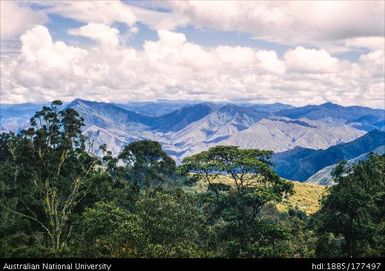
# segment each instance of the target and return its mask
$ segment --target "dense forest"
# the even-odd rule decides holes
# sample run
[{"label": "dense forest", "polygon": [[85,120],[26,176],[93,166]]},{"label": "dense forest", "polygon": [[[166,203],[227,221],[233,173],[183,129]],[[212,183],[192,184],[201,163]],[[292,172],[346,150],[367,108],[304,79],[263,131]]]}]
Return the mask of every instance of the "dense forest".
[{"label": "dense forest", "polygon": [[[137,141],[124,146],[117,156],[113,156],[106,145],[99,146],[104,156],[99,158],[88,152],[92,144],[80,131],[85,122],[74,109],[63,107],[61,101],[55,101],[49,106],[45,106],[30,119],[30,127],[16,134],[12,132],[0,134],[0,257],[169,257],[381,257],[385,255],[385,156],[370,154],[368,159],[350,167],[342,161],[335,169],[333,175],[337,185],[330,187],[323,197],[320,210],[311,216],[295,208],[279,212],[277,204],[293,193],[293,184],[279,177],[272,168],[270,151],[238,148],[234,146],[218,146],[184,159],[180,166],[162,150],[162,145],[153,141]],[[221,182],[223,175],[231,181]]]}]

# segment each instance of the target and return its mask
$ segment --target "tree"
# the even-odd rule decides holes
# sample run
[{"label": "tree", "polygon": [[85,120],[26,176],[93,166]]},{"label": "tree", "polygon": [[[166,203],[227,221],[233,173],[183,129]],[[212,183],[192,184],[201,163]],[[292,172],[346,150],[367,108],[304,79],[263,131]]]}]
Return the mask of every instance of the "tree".
[{"label": "tree", "polygon": [[76,256],[85,257],[142,257],[144,248],[147,243],[145,239],[143,224],[140,218],[136,215],[131,213],[127,210],[109,202],[98,202],[91,208],[87,208],[80,218],[76,228],[76,233],[72,239],[71,244],[72,250]]},{"label": "tree", "polygon": [[[289,208],[288,212],[279,212],[277,211],[274,215],[277,223],[281,225],[285,230],[287,234],[287,238],[281,242],[276,250],[274,257],[299,258],[315,257],[315,249],[317,238],[313,228],[309,226],[310,216],[305,213],[297,208]],[[273,208],[276,210],[276,206]]]},{"label": "tree", "polygon": [[121,153],[119,154],[118,159],[123,162],[124,166],[118,166],[118,174],[127,179],[139,190],[144,187],[147,188],[158,188],[168,183],[172,182],[176,174],[176,162],[164,152],[161,145],[155,141],[143,140],[139,141],[133,142],[124,147]]},{"label": "tree", "polygon": [[[367,161],[361,161],[354,166],[350,166],[344,161],[336,167],[333,173],[337,185],[331,187],[329,193],[322,201],[322,207],[315,217],[317,229],[320,236],[317,248],[317,254],[320,256],[332,257],[337,255],[352,257],[382,256],[385,252],[385,237],[384,239],[385,211],[384,205],[385,199],[385,155],[381,156],[374,154],[370,154]],[[333,244],[335,250],[330,253],[330,244]]]},{"label": "tree", "polygon": [[[292,192],[292,184],[278,177],[271,168],[269,160],[272,152],[250,149],[240,149],[235,146],[216,146],[206,151],[183,160],[183,166],[184,170],[194,175],[207,182],[209,191],[208,197],[213,204],[212,213],[217,219],[223,219],[226,223],[222,230],[221,235],[226,242],[228,256],[254,256],[263,255],[265,251],[257,251],[265,242],[269,237],[276,238],[283,238],[284,233],[281,228],[271,225],[267,226],[258,216],[261,209],[266,203],[273,201],[279,202],[285,194]],[[219,178],[225,176],[230,177],[232,181],[231,185],[215,182]]]},{"label": "tree", "polygon": [[61,110],[62,101],[53,101],[50,107],[45,106],[30,119],[31,127],[22,131],[16,136],[8,134],[5,144],[2,143],[1,151],[6,153],[6,161],[2,160],[2,165],[12,169],[8,184],[8,194],[12,190],[20,192],[14,205],[3,205],[6,210],[25,218],[39,226],[45,234],[45,239],[48,247],[57,255],[64,249],[71,233],[71,226],[69,222],[74,209],[81,198],[85,196],[93,178],[98,172],[98,159],[85,152],[85,139],[81,132],[81,128],[84,124],[82,119],[76,111],[70,108]]},{"label": "tree", "polygon": [[145,233],[148,244],[142,255],[144,257],[201,257],[207,255],[206,247],[207,241],[207,235],[206,218],[195,196],[185,192],[179,188],[166,191],[156,191],[150,198],[142,195],[136,204],[136,213],[141,219],[143,223],[143,229]]}]

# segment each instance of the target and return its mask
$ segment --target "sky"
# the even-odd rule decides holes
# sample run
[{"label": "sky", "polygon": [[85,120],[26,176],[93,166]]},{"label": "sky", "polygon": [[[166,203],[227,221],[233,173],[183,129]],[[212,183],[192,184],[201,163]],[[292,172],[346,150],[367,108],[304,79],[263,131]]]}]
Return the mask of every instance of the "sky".
[{"label": "sky", "polygon": [[385,37],[385,10],[384,1],[178,1],[13,1],[1,0],[1,65],[1,103],[39,103],[60,99],[67,102],[77,98],[107,102],[153,101],[160,99],[183,100],[223,101],[266,103],[280,102],[299,106],[331,102],[343,105],[359,105],[385,109],[384,59]]}]

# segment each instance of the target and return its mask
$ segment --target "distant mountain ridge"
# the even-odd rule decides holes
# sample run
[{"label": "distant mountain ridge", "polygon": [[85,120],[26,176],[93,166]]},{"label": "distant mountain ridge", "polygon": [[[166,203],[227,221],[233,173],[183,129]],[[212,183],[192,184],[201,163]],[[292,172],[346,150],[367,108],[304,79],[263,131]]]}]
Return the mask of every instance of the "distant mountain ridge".
[{"label": "distant mountain ridge", "polygon": [[193,105],[186,107],[180,109],[156,118],[153,125],[151,127],[156,130],[164,132],[171,131],[178,131],[182,129],[191,123],[199,120],[206,116],[213,111],[213,107],[209,104],[202,103],[200,104]]},{"label": "distant mountain ridge", "polygon": [[130,111],[124,109],[114,104],[99,102],[88,101],[79,99],[76,99],[67,105],[66,107],[74,109],[83,114],[83,118],[87,121],[88,120],[90,122],[91,117],[99,116],[101,120],[104,119],[119,120],[119,121],[128,123],[129,122],[140,123],[146,125],[151,125],[155,122],[152,117],[140,114]]},{"label": "distant mountain ridge", "polygon": [[294,106],[286,104],[275,102],[277,103],[269,104],[256,104],[248,107],[253,109],[257,111],[261,111],[273,113],[276,112],[283,110],[292,109],[296,108]]},{"label": "distant mountain ridge", "polygon": [[[326,185],[328,186],[336,184],[333,180],[332,174],[331,174],[333,169],[335,168],[337,164],[333,164],[325,167],[318,171],[307,179],[306,182],[308,183],[320,185]],[[347,165],[351,166],[359,162],[359,161],[364,160],[368,158],[369,153],[374,153],[380,155],[381,155],[385,154],[385,145],[381,145],[367,153],[362,154],[352,159],[347,160]]]},{"label": "distant mountain ridge", "polygon": [[35,113],[35,112],[40,110],[42,106],[47,104],[37,104],[25,103],[23,104],[17,104],[13,105],[9,104],[0,104],[0,132],[5,131],[17,131],[18,129],[26,127],[29,123],[30,119]]},{"label": "distant mountain ridge", "polygon": [[365,107],[357,106],[343,106],[329,102],[319,105],[309,105],[292,109],[288,109],[282,110],[277,112],[276,115],[289,117],[292,118],[302,118],[304,117],[310,119],[335,118],[346,119],[344,120],[350,121],[358,116],[369,115],[376,116],[384,118],[385,111],[380,109],[374,109]]},{"label": "distant mountain ridge", "polygon": [[307,179],[318,171],[327,166],[332,165],[342,160],[348,160],[356,157],[362,154],[367,153],[385,144],[385,132],[377,130],[372,130],[372,131],[353,141],[336,145],[324,150],[315,150],[298,147],[288,151],[274,154],[272,161],[275,165],[276,172],[282,177],[293,180],[305,181]]},{"label": "distant mountain ridge", "polygon": [[[93,143],[93,150],[97,153],[98,143],[106,143],[113,152],[117,153],[123,145],[136,140],[147,139],[159,141],[164,147],[167,152],[179,161],[184,157],[201,151],[218,144],[227,145],[237,145],[243,148],[251,148],[268,149],[277,152],[287,151],[297,147],[312,149],[326,149],[334,145],[354,140],[373,129],[385,130],[383,123],[385,123],[385,110],[367,108],[363,107],[345,107],[329,103],[299,107],[277,103],[273,104],[232,104],[204,102],[174,102],[162,101],[157,108],[156,102],[143,103],[119,104],[89,101],[80,99],[76,99],[64,106],[74,108],[83,116],[86,125],[83,130]],[[16,130],[25,127],[34,112],[25,116],[23,106],[4,106],[0,115],[0,131]],[[34,111],[41,109],[37,106]]]},{"label": "distant mountain ridge", "polygon": [[153,102],[142,102],[120,103],[115,103],[115,105],[120,107],[126,110],[134,112],[140,114],[149,116],[158,117],[172,112],[183,108],[189,106],[200,103],[201,102],[193,102],[187,101],[189,102],[177,101],[173,102],[167,101],[157,101]]},{"label": "distant mountain ridge", "polygon": [[385,111],[380,109],[373,109],[364,107],[356,106],[348,106],[346,107],[328,102],[320,105],[310,105],[302,107],[291,109],[287,109],[276,112],[275,114],[279,116],[283,116],[296,119],[301,118],[305,118],[315,120],[332,118],[335,119],[340,119],[344,120],[352,125],[352,126],[362,130],[369,131],[373,129],[377,129],[384,130],[385,126]]}]

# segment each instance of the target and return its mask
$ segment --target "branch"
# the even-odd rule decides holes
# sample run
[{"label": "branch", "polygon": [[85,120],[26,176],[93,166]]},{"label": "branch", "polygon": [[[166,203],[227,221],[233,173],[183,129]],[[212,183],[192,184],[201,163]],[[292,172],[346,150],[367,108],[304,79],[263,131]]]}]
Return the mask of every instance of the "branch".
[{"label": "branch", "polygon": [[28,211],[36,218],[37,217],[36,213],[31,210],[25,203],[23,200],[20,200],[21,202]]},{"label": "branch", "polygon": [[41,222],[35,218],[31,216],[24,214],[20,212],[15,211],[5,206],[2,207],[13,213],[24,217],[32,220],[39,224],[45,231],[47,231],[48,234],[52,239],[53,237],[49,229]]},{"label": "branch", "polygon": [[67,157],[67,150],[63,150],[60,160],[59,164],[58,164],[56,176],[59,177],[63,163],[64,163]]}]

